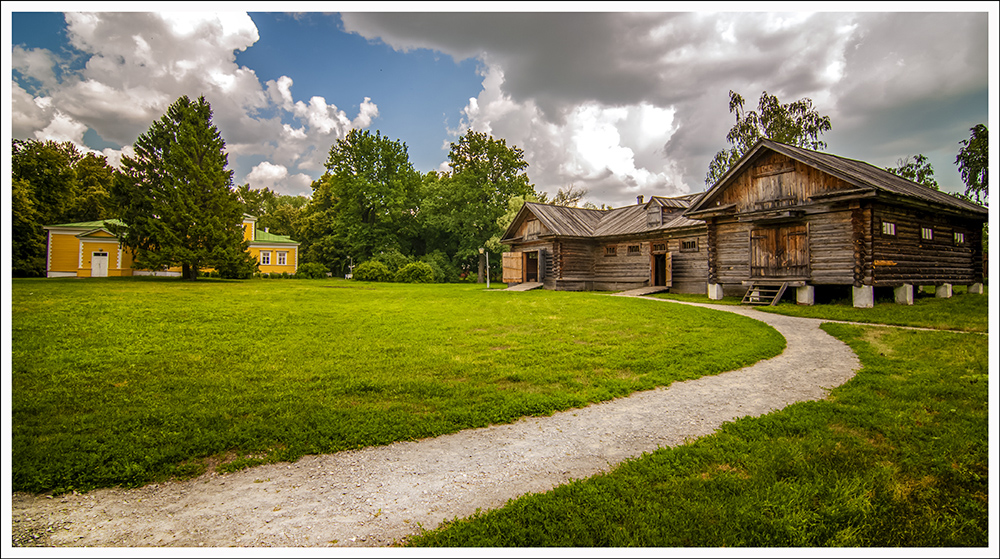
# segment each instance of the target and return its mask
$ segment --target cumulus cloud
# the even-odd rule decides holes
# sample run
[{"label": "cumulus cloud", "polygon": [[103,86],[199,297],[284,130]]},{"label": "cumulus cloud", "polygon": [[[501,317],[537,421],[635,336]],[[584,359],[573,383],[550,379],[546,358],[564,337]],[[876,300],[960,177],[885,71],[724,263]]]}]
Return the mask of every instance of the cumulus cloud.
[{"label": "cumulus cloud", "polygon": [[[824,137],[844,155],[865,160],[872,154],[855,148],[863,144],[875,150],[870,139],[874,114],[901,103],[923,111],[920,122],[924,135],[896,129],[893,133],[911,137],[944,134],[956,125],[928,108],[947,96],[957,108],[975,92],[986,92],[987,19],[983,13],[936,14],[818,13],[504,13],[440,14],[344,13],[344,29],[403,51],[432,48],[460,60],[474,57],[485,65],[482,93],[465,107],[466,119],[456,132],[470,127],[504,137],[532,156],[529,176],[543,189],[551,191],[573,181],[589,183],[592,197],[618,204],[632,199],[631,192],[645,188],[665,192],[701,191],[708,164],[716,152],[727,147],[725,136],[735,119],[728,111],[728,91],[741,93],[753,109],[762,91],[778,96],[782,103],[808,97],[820,113],[832,116],[833,130]],[[661,119],[644,133],[635,128],[637,122]],[[663,143],[650,147],[651,138]]]},{"label": "cumulus cloud", "polygon": [[[124,147],[103,149],[111,163],[120,161],[121,153],[180,96],[205,97],[213,107],[213,120],[225,139],[237,180],[273,180],[269,183],[301,192],[311,181],[309,174],[322,170],[325,153],[317,148],[345,135],[353,127],[367,127],[378,114],[378,106],[366,97],[354,119],[319,95],[306,102],[293,99],[291,77],[282,76],[263,85],[253,70],[237,65],[235,53],[251,46],[260,38],[252,19],[243,12],[218,13],[165,11],[156,13],[129,12],[65,13],[69,43],[87,63],[76,72],[65,71],[65,62],[46,50],[14,47],[13,67],[37,91],[29,91],[15,80],[12,89],[12,126],[14,137],[67,140],[83,147],[83,136],[90,128],[104,140]],[[277,168],[285,171],[284,179],[268,179]],[[244,165],[255,158],[258,165],[247,172]],[[58,79],[56,69],[63,68]]]}]

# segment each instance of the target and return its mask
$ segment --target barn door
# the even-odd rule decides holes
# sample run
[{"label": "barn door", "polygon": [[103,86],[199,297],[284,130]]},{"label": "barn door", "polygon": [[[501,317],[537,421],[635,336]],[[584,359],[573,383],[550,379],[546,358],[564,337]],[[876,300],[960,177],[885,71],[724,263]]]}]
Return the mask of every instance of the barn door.
[{"label": "barn door", "polygon": [[503,282],[508,284],[515,283],[523,283],[523,253],[519,252],[506,252],[502,254],[503,266]]},{"label": "barn door", "polygon": [[751,233],[751,278],[799,278],[808,277],[809,272],[808,268],[809,260],[807,228],[805,224],[796,224],[756,228]]}]

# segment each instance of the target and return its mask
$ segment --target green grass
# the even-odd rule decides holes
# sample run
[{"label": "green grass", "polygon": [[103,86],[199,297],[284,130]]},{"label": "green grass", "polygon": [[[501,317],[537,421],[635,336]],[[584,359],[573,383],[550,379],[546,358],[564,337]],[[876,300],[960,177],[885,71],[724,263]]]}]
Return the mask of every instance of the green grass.
[{"label": "green grass", "polygon": [[338,280],[181,281],[163,278],[111,278],[103,279],[14,279],[12,283],[12,475],[14,491],[59,492],[117,485],[134,486],[158,480],[195,475],[212,466],[227,470],[303,456],[422,438],[580,406],[681,380],[738,368],[780,353],[785,343],[779,334],[761,323],[727,313],[593,294],[538,291],[514,294],[472,285],[368,284]]},{"label": "green grass", "polygon": [[[794,290],[787,291],[779,305],[754,307],[759,310],[783,315],[841,321],[956,330],[974,332],[988,332],[988,295],[967,294],[965,286],[955,286],[953,298],[935,298],[932,292],[915,293],[914,305],[901,305],[894,302],[889,291],[876,301],[874,307],[868,309],[854,308],[850,300],[838,300],[830,304],[798,305],[794,302]],[[652,295],[658,298],[700,303],[730,305],[740,305],[741,297],[729,297],[716,301],[711,300],[705,295],[677,294],[664,293]]]},{"label": "green grass", "polygon": [[505,507],[458,520],[412,540],[411,546],[477,546],[800,547],[825,546],[908,547],[980,547],[989,545],[988,464],[988,338],[982,335],[893,329],[827,323],[823,329],[852,346],[864,366],[852,380],[832,392],[828,400],[800,403],[758,418],[746,418],[725,424],[719,432],[687,445],[659,451],[625,463],[608,474],[572,482],[548,492],[512,500]]}]

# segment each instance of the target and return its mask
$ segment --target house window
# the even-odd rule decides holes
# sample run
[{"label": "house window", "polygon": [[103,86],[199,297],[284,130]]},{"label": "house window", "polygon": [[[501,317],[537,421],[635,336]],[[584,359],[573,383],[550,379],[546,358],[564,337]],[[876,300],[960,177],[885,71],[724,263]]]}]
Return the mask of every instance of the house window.
[{"label": "house window", "polygon": [[277,265],[282,266],[286,265],[287,259],[286,261],[287,252],[280,251],[276,253],[277,255]]},{"label": "house window", "polygon": [[697,239],[692,239],[688,240],[681,240],[681,252],[698,252],[699,248]]},{"label": "house window", "polygon": [[882,224],[882,235],[889,235],[893,236],[896,234],[896,230],[895,223],[883,221]]},{"label": "house window", "polygon": [[271,255],[270,251],[261,251],[260,256],[260,265],[270,265],[271,261]]},{"label": "house window", "polygon": [[606,246],[605,255],[606,256],[616,256],[617,252],[617,246],[613,245],[609,246]]},{"label": "house window", "polygon": [[961,245],[965,244],[965,240],[964,233],[958,232],[954,232],[954,244],[957,245]]},{"label": "house window", "polygon": [[933,229],[928,227],[921,227],[921,240],[933,240]]},{"label": "house window", "polygon": [[657,252],[662,252],[666,251],[666,244],[664,243],[657,243],[652,245],[652,251]]},{"label": "house window", "polygon": [[641,245],[629,245],[628,248],[628,255],[638,255],[641,253],[640,246]]}]

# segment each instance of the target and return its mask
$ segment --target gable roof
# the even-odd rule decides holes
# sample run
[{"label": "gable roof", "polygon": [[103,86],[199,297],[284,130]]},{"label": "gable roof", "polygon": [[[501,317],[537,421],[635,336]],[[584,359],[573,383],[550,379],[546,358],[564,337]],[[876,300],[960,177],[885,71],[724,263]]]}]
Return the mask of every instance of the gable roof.
[{"label": "gable roof", "polygon": [[[701,193],[669,198],[653,196],[646,204],[610,209],[594,209],[558,206],[533,202],[526,202],[503,235],[502,242],[515,240],[514,234],[529,214],[535,217],[549,232],[546,236],[556,236],[588,238],[622,236],[683,227],[703,225],[703,221],[690,219],[682,214],[692,201],[699,197]],[[647,208],[653,205],[666,209],[677,209],[671,214],[666,214],[667,218],[659,225],[651,228],[647,224]]]},{"label": "gable roof", "polygon": [[114,219],[110,219],[106,220],[79,222],[62,224],[43,226],[44,229],[57,228],[77,228],[95,230],[105,228],[107,224],[124,225],[120,220]]},{"label": "gable roof", "polygon": [[763,138],[749,151],[695,203],[685,213],[692,214],[702,210],[760,155],[769,150],[779,153],[838,178],[861,189],[880,194],[918,201],[962,212],[980,214],[984,217],[988,216],[988,210],[982,206],[933,189],[898,176],[890,172],[865,162],[789,145]]}]

